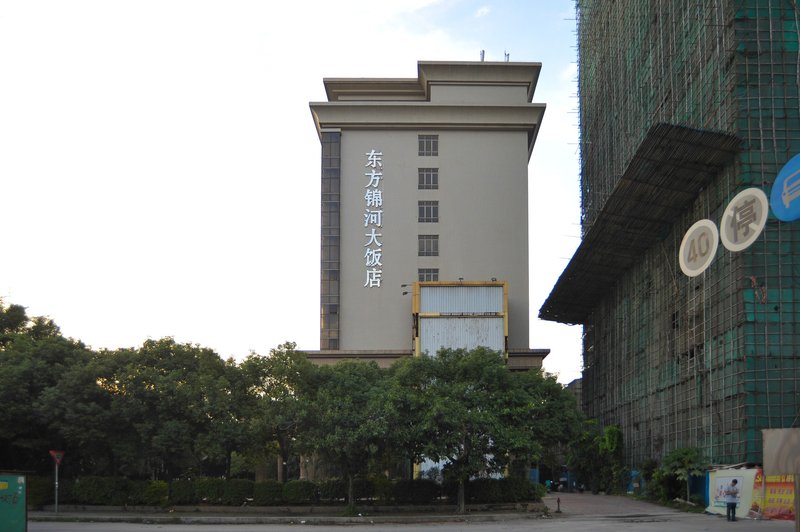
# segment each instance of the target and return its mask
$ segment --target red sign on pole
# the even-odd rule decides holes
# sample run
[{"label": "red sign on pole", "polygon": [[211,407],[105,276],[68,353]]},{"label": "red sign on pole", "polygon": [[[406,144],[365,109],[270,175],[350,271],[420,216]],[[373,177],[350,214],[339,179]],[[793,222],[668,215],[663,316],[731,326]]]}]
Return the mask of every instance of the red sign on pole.
[{"label": "red sign on pole", "polygon": [[50,450],[49,453],[53,458],[56,464],[56,465],[60,465],[64,455],[64,451]]}]

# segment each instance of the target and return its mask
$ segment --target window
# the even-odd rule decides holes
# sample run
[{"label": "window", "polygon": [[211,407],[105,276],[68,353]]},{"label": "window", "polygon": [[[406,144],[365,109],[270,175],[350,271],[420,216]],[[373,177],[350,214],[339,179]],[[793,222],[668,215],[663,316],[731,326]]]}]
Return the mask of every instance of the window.
[{"label": "window", "polygon": [[418,135],[418,156],[438,156],[438,135]]},{"label": "window", "polygon": [[418,271],[418,281],[438,281],[439,273],[438,268],[419,268]]},{"label": "window", "polygon": [[418,256],[439,256],[439,235],[418,235]]},{"label": "window", "polygon": [[418,168],[418,190],[438,190],[438,168]]},{"label": "window", "polygon": [[418,221],[422,223],[434,223],[439,221],[438,201],[418,201]]}]

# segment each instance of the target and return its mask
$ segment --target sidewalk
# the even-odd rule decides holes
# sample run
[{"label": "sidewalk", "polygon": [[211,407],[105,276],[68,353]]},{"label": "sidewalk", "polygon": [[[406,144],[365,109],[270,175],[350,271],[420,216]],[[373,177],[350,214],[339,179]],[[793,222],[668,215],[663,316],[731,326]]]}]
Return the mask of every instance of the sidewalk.
[{"label": "sidewalk", "polygon": [[564,517],[573,516],[586,516],[609,517],[622,516],[626,517],[645,516],[657,516],[680,515],[685,512],[652,503],[635,499],[631,497],[619,495],[607,495],[584,493],[553,492],[548,494],[543,500],[554,517],[558,517],[557,511],[559,498],[561,512],[560,516]]}]

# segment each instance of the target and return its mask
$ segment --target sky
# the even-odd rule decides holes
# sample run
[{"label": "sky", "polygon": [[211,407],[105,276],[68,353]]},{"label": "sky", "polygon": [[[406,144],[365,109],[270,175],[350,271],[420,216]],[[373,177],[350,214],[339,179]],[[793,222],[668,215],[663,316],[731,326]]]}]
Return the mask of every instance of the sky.
[{"label": "sky", "polygon": [[537,313],[580,241],[578,130],[574,0],[361,0],[276,2],[261,0],[0,0],[0,263],[0,298],[7,304],[23,304],[30,316],[48,316],[68,335],[95,349],[140,346],[145,340],[165,337],[214,349],[223,358],[243,359],[251,352],[264,353],[288,340],[307,350],[319,349],[320,147],[308,102],[326,100],[323,77],[417,77],[417,61],[478,61],[483,49],[486,61],[542,62],[542,69],[533,101],[548,105],[529,166],[530,302],[530,347],[552,349],[543,366],[565,384],[581,376],[581,327],[539,321]]}]

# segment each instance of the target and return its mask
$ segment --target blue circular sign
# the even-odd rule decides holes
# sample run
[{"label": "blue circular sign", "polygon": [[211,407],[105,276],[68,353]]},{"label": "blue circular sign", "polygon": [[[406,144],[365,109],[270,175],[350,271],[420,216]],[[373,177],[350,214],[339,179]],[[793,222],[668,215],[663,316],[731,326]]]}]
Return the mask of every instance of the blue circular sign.
[{"label": "blue circular sign", "polygon": [[794,221],[800,219],[800,153],[788,161],[781,170],[776,178],[771,190],[770,199],[770,205],[776,217],[783,221]]}]

